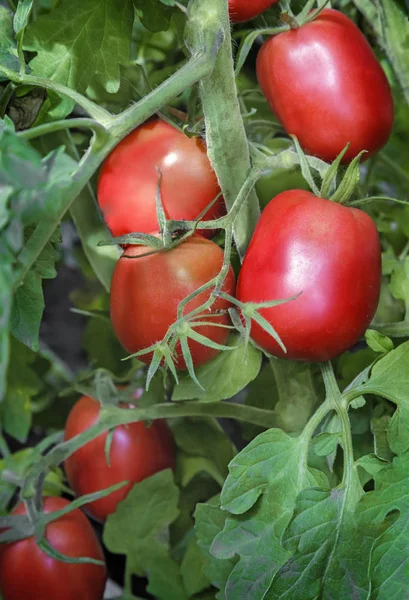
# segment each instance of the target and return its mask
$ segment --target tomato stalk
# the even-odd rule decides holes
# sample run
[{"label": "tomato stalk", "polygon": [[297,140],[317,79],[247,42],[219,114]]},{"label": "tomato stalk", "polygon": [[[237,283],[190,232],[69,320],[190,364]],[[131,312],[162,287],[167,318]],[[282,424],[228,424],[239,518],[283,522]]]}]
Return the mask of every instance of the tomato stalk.
[{"label": "tomato stalk", "polygon": [[[209,76],[201,79],[200,92],[204,114],[208,154],[219,181],[224,197],[227,209],[232,207],[237,196],[250,171],[250,153],[237,94],[232,53],[232,47],[227,2],[220,0],[208,0],[205,4],[200,0],[192,0],[189,6],[188,41],[195,46],[200,43],[201,34],[200,24],[204,22],[211,29],[222,28],[223,41],[215,63],[215,68]],[[250,193],[246,207],[239,216],[234,226],[234,237],[240,256],[243,257],[260,214],[257,197],[254,191]]]}]

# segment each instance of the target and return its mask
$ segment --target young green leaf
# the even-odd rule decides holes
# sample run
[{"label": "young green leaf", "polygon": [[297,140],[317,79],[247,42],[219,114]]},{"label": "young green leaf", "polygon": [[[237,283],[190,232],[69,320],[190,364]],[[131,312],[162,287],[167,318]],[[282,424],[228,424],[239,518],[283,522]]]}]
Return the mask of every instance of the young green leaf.
[{"label": "young green leaf", "polygon": [[238,346],[232,350],[220,353],[208,363],[196,369],[196,375],[204,389],[199,388],[188,375],[181,375],[172,395],[172,400],[177,401],[193,399],[198,399],[204,402],[214,402],[230,398],[240,391],[251,381],[256,377],[260,369],[262,357],[261,352],[250,345],[247,349],[244,343],[239,344],[240,336],[235,334],[230,337],[227,343],[230,346]]},{"label": "young green leaf", "polygon": [[[63,0],[50,13],[39,17],[35,22],[27,27],[24,42],[24,49],[37,52],[37,56],[30,63],[33,75],[48,78],[72,88],[81,93],[85,93],[88,87],[94,83],[100,84],[110,93],[118,92],[120,82],[120,66],[129,60],[133,18],[133,8],[131,0],[88,0],[84,3],[80,0]],[[63,118],[72,110],[74,102],[69,99],[59,100],[54,94],[52,98],[52,109],[49,113],[55,118]]]}]

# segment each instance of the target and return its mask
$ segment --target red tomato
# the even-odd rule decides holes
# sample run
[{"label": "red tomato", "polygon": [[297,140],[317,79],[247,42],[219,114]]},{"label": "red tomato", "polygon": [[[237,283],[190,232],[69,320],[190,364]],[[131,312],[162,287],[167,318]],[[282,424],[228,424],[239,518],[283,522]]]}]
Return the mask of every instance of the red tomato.
[{"label": "red tomato", "polygon": [[[105,444],[108,433],[102,434],[73,453],[65,462],[65,470],[70,484],[77,495],[84,495],[104,489],[123,481],[129,481],[127,485],[105,497],[87,505],[87,510],[96,518],[102,520],[115,511],[118,503],[124,499],[134,484],[162,470],[175,467],[175,450],[172,436],[165,420],[156,420],[148,428],[143,421],[116,427],[110,449],[110,466],[106,463]],[[82,396],[70,411],[65,428],[65,440],[69,440],[78,434],[90,428],[97,421],[100,410],[100,404],[90,397]]]},{"label": "red tomato", "polygon": [[[159,176],[157,168],[162,172],[161,191],[162,202],[167,217],[176,220],[194,220],[220,192],[216,177],[206,153],[206,146],[201,139],[188,137],[170,125],[160,120],[155,120],[146,123],[136,129],[118,144],[104,162],[100,173],[97,192],[99,205],[108,226],[114,236],[118,236],[134,232],[148,233],[159,230],[156,212],[156,196]],[[210,220],[224,214],[224,201],[220,198],[206,214],[206,219]]]},{"label": "red tomato", "polygon": [[[3,600],[102,600],[106,581],[106,566],[87,564],[68,564],[49,557],[37,545],[34,538],[29,538],[2,546],[0,553],[0,588]],[[75,557],[88,557],[103,561],[104,556],[96,535],[86,516],[78,508],[48,525],[46,531],[46,537],[51,546],[66,556]],[[60,510],[69,504],[67,500],[57,497],[48,497],[43,500],[45,513],[51,513]],[[12,514],[21,515],[26,513],[24,504],[20,503]]]},{"label": "red tomato", "polygon": [[289,134],[295,134],[304,150],[327,161],[333,161],[349,141],[350,146],[342,161],[347,163],[362,150],[368,151],[363,158],[368,158],[385,145],[392,131],[394,112],[391,90],[385,75],[365,37],[351,20],[340,12],[325,8],[315,20],[296,29],[284,32],[271,38],[263,45],[257,60],[257,76],[263,92],[275,113]]},{"label": "red tomato", "polygon": [[[140,246],[128,246],[116,266],[111,283],[111,318],[114,330],[119,340],[128,352],[133,353],[148,347],[163,338],[177,317],[177,309],[180,302],[186,297],[218,274],[223,264],[223,251],[214,242],[198,236],[189,239],[172,250],[138,258],[142,254],[147,252],[147,248]],[[219,351],[194,341],[188,340],[194,365],[198,366],[207,362],[216,355]],[[230,331],[226,328],[210,325],[195,327],[197,332],[220,344],[224,344]],[[203,318],[212,323],[230,325],[228,313],[212,318],[214,312],[229,308],[230,304],[226,300],[217,299],[210,310],[204,314]],[[202,293],[188,303],[185,314],[201,305],[209,298],[211,290]],[[234,294],[235,278],[231,268],[222,289],[230,294]],[[185,369],[186,365],[178,342],[176,349],[178,356],[176,368]],[[152,358],[151,354],[140,356],[140,360],[149,363]]]},{"label": "red tomato", "polygon": [[229,0],[229,11],[230,19],[234,22],[243,22],[254,18],[278,2],[278,0]]},{"label": "red tomato", "polygon": [[380,295],[381,275],[381,253],[378,232],[372,219],[361,210],[346,207],[299,189],[280,193],[268,204],[261,216],[244,259],[238,282],[237,298],[244,302],[260,302],[291,297],[301,293],[297,299],[259,312],[276,330],[287,349],[286,355],[271,336],[256,323],[252,323],[251,336],[263,349],[276,356],[305,361],[324,361],[334,358],[353,345],[365,331],[374,316]]}]

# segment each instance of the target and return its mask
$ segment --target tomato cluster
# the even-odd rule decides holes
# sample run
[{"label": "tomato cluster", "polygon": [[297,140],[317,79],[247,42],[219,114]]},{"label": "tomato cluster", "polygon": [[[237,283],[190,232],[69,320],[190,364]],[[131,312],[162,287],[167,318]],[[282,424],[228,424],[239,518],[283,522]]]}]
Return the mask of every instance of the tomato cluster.
[{"label": "tomato cluster", "polygon": [[[272,197],[262,213],[241,267],[237,287],[237,297],[240,302],[262,303],[273,300],[289,300],[276,306],[260,309],[260,313],[275,330],[286,347],[285,353],[272,336],[253,319],[250,336],[263,350],[275,356],[304,361],[328,361],[348,349],[359,339],[373,318],[379,299],[381,279],[381,253],[377,227],[366,213],[296,188]],[[342,161],[349,162],[362,150],[370,157],[387,142],[393,123],[393,100],[387,79],[362,33],[346,16],[336,10],[324,9],[315,20],[272,37],[263,46],[257,58],[257,76],[264,94],[287,133],[296,135],[304,151],[330,162],[349,144]],[[103,164],[98,183],[98,202],[106,223],[115,237],[137,232],[160,236],[156,199],[159,192],[166,218],[176,220],[214,219],[225,213],[222,199],[210,203],[221,194],[202,139],[192,138],[157,118],[142,125],[120,142]],[[181,301],[218,276],[223,264],[223,250],[213,241],[196,233],[179,244],[159,251],[145,245],[126,245],[113,273],[111,288],[111,319],[117,337],[127,351],[133,354],[161,342],[177,319]],[[107,431],[74,452],[65,462],[66,475],[76,495],[89,494],[127,480],[125,487],[86,506],[90,515],[102,521],[112,514],[134,484],[161,470],[175,467],[175,444],[166,422],[159,420],[147,427],[143,421],[115,428],[109,448],[109,463],[106,456]],[[87,564],[68,564],[46,557],[31,538],[3,546],[0,552],[0,588],[5,600],[21,600],[30,589],[32,598],[101,600],[106,578],[105,567]],[[48,525],[45,537],[56,550],[71,557],[84,556],[103,560],[103,554],[91,526],[82,512],[75,510]],[[229,332],[229,302],[218,296],[194,330],[217,345],[225,345]],[[101,408],[97,401],[84,395],[72,409],[65,427],[65,440],[69,440],[96,424]],[[229,0],[230,19],[235,22],[249,20],[275,4],[276,0]],[[211,360],[220,350],[188,338],[189,351],[195,368]],[[211,289],[204,290],[187,303],[184,314],[198,308],[210,299]],[[188,368],[180,340],[171,349],[176,369]],[[43,500],[46,514],[66,507],[67,501],[57,498]],[[235,277],[230,267],[222,288],[231,296],[235,294]],[[31,561],[29,580],[20,577],[24,564]],[[147,364],[152,360],[151,352],[140,356]],[[19,504],[13,514],[24,514],[24,504]]]}]

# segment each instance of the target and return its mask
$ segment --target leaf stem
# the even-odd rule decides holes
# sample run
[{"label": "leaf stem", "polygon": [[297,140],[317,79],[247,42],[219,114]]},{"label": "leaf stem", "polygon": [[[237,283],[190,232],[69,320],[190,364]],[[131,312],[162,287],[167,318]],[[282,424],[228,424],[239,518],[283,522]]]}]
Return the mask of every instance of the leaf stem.
[{"label": "leaf stem", "polygon": [[77,450],[103,433],[115,427],[141,421],[149,421],[157,419],[170,418],[210,416],[220,418],[228,418],[246,422],[266,428],[276,426],[276,415],[271,411],[245,405],[228,402],[206,403],[195,401],[191,402],[169,403],[159,404],[144,408],[124,409],[113,406],[106,406],[101,409],[99,421],[90,428],[73,438],[54,447],[31,466],[24,481],[23,494],[27,491],[37,487],[39,481],[47,471],[57,466]]},{"label": "leaf stem", "polygon": [[29,140],[48,134],[66,129],[77,128],[84,128],[89,129],[98,134],[107,134],[107,131],[101,123],[89,118],[77,118],[73,119],[66,119],[43,124],[36,127],[19,132],[17,136]]}]

